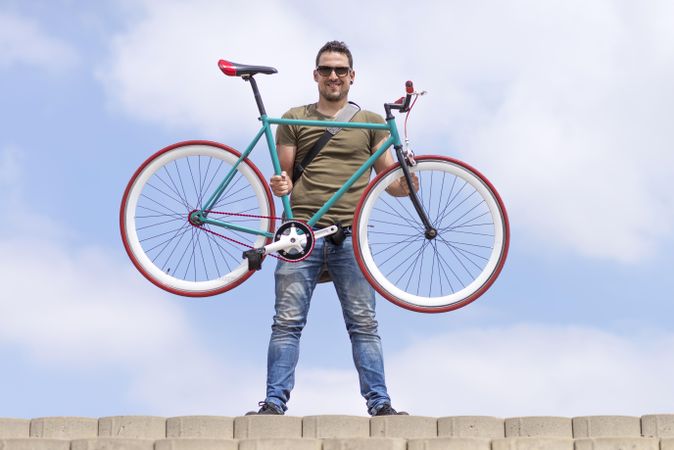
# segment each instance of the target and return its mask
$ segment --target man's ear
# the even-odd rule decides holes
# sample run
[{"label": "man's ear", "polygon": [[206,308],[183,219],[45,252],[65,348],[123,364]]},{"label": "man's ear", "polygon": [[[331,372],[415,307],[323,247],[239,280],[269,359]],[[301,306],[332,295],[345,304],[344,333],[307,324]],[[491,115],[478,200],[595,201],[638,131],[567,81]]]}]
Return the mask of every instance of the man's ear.
[{"label": "man's ear", "polygon": [[313,72],[313,77],[315,82],[318,82],[318,73],[315,69]]}]

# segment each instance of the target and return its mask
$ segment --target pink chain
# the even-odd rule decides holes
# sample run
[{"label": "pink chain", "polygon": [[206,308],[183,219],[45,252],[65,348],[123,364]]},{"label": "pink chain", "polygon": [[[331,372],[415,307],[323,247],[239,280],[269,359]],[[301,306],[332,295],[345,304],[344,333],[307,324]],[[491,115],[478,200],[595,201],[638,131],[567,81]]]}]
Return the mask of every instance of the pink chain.
[{"label": "pink chain", "polygon": [[[208,210],[203,211],[210,214],[215,214],[235,216],[243,217],[256,218],[268,219],[275,220],[287,220],[281,217],[267,216],[238,213],[223,212]],[[247,248],[253,249],[254,247],[245,243],[239,241],[203,227],[204,226],[192,225],[197,228],[209,233]],[[271,256],[280,260],[293,263],[298,262],[304,259],[296,260],[292,260],[284,258],[281,256],[273,254],[270,254],[267,256]],[[296,220],[305,223],[307,222],[305,221],[295,219],[290,220]]]}]

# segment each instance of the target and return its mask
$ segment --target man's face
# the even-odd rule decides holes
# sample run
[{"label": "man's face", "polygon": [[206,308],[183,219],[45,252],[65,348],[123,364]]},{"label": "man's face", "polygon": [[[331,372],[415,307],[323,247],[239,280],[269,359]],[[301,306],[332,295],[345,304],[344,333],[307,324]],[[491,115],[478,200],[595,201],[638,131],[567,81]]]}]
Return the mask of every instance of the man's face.
[{"label": "man's face", "polygon": [[328,74],[321,74],[316,68],[313,73],[314,79],[318,84],[319,94],[323,99],[333,102],[339,101],[347,97],[351,84],[355,77],[355,72],[350,69],[347,55],[336,52],[325,52],[320,55],[318,68],[349,68],[348,72],[343,76],[337,75],[337,70],[333,70]]}]

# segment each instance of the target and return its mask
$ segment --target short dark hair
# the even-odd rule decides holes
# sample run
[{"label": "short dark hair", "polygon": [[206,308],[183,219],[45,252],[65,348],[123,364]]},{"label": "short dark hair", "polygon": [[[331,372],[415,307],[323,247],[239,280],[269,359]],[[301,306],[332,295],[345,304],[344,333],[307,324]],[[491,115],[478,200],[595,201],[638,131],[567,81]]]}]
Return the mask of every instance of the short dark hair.
[{"label": "short dark hair", "polygon": [[316,59],[316,66],[318,66],[320,57],[322,53],[329,52],[334,52],[341,53],[346,55],[348,59],[350,68],[353,68],[353,60],[352,55],[348,47],[344,42],[340,41],[333,40],[326,43],[318,52]]}]

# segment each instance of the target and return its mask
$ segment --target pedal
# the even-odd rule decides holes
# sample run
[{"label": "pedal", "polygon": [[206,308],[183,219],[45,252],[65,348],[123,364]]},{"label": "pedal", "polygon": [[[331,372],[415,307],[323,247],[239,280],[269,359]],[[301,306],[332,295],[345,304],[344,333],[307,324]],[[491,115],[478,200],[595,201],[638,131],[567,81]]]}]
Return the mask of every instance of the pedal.
[{"label": "pedal", "polygon": [[259,248],[257,249],[253,249],[243,252],[243,258],[248,259],[248,270],[260,270],[265,253],[264,248]]}]

